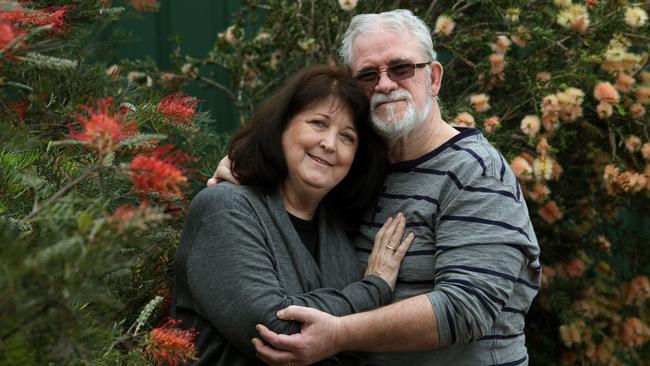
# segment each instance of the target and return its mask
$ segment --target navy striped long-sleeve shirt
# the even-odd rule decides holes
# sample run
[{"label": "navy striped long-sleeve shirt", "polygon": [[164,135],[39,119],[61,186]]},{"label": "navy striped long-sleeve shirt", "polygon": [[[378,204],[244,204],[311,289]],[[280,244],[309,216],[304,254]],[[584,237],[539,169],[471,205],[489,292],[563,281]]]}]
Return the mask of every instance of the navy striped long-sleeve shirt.
[{"label": "navy striped long-sleeve shirt", "polygon": [[392,165],[375,208],[365,216],[355,245],[360,261],[366,264],[375,234],[388,217],[400,211],[407,215],[407,232],[414,231],[416,237],[402,264],[393,301],[427,293],[437,320],[440,349],[424,352],[371,354],[369,364],[386,365],[524,365],[528,363],[524,333],[524,317],[539,289],[541,270],[539,260],[539,248],[524,199],[516,178],[505,160],[477,129],[460,129],[460,133],[433,151],[417,159]]}]

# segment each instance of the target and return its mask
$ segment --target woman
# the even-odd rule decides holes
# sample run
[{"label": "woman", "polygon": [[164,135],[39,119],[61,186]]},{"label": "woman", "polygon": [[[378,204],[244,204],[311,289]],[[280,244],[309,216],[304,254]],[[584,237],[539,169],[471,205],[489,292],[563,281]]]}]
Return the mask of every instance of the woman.
[{"label": "woman", "polygon": [[[315,66],[298,73],[260,108],[249,123],[234,136],[228,154],[233,162],[233,172],[243,185],[224,183],[205,189],[194,198],[175,257],[175,294],[171,316],[182,321],[182,326],[196,329],[200,365],[246,365],[261,364],[255,359],[251,339],[257,336],[254,325],[261,323],[278,332],[291,334],[299,331],[299,324],[276,319],[276,311],[290,305],[310,306],[336,315],[344,315],[374,308],[389,303],[400,263],[413,238],[412,233],[400,244],[406,220],[400,215],[386,223],[375,239],[375,247],[364,276],[341,225],[340,218],[357,218],[378,188],[386,157],[381,140],[374,134],[368,121],[368,101],[345,70],[331,66]],[[358,355],[342,354],[323,362],[327,364],[356,364]]]}]

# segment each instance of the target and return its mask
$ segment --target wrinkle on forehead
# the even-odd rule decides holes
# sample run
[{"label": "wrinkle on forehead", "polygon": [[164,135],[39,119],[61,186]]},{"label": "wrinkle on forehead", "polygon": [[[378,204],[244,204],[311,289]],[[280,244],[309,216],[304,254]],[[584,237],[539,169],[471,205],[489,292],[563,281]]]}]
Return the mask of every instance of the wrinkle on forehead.
[{"label": "wrinkle on forehead", "polygon": [[[418,55],[423,54],[414,37],[409,30],[399,26],[381,27],[377,25],[372,30],[357,36],[352,43],[351,58],[352,67],[353,71],[358,71],[361,69],[377,67],[376,62],[366,62],[365,57],[374,60],[381,55],[388,53],[394,48],[396,53],[389,58],[380,60],[386,65],[392,65],[405,62],[415,62],[415,58],[398,51],[404,51],[405,49],[400,50],[404,45],[413,52],[408,52]],[[358,64],[359,41],[372,39],[371,45],[376,49],[368,50],[368,43],[366,40],[363,64]],[[395,36],[399,38],[399,43],[395,48],[393,44],[378,46],[382,41],[389,36]]]}]

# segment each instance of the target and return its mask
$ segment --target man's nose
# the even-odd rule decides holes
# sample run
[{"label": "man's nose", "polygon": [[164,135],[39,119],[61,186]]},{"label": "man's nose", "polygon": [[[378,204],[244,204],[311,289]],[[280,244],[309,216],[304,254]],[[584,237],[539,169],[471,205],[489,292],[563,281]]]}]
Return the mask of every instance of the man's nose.
[{"label": "man's nose", "polygon": [[388,72],[385,70],[378,74],[379,79],[375,88],[375,92],[380,92],[384,94],[387,94],[393,90],[398,89],[398,84],[394,81],[388,76]]}]

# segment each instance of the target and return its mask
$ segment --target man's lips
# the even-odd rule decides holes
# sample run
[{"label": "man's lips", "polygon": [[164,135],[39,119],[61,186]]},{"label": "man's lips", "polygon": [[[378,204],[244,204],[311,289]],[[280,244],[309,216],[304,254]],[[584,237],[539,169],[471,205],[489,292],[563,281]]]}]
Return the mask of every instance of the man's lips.
[{"label": "man's lips", "polygon": [[403,101],[407,101],[404,99],[395,99],[397,100],[392,100],[382,101],[375,104],[374,107],[376,108],[382,105],[392,103]]},{"label": "man's lips", "polygon": [[322,158],[312,155],[308,153],[307,155],[315,161],[321,164],[329,166],[333,166],[333,163],[330,162]]}]

